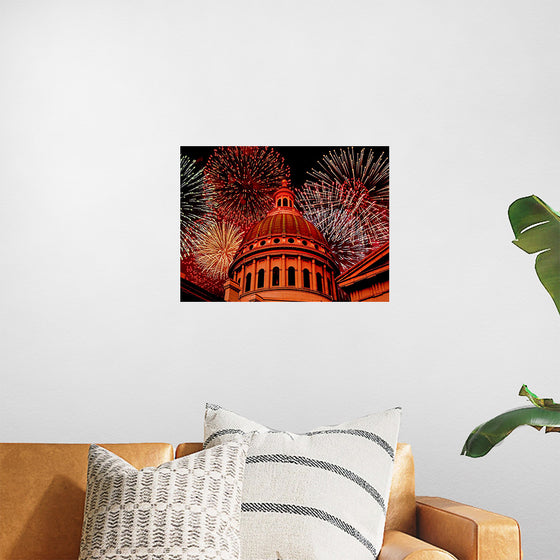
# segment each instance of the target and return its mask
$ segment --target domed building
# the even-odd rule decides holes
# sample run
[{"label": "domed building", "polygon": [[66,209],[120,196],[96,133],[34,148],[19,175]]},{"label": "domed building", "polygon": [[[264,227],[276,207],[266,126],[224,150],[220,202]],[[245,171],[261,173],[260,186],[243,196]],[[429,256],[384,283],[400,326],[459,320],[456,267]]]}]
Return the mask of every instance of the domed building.
[{"label": "domed building", "polygon": [[294,204],[294,195],[285,180],[282,187],[274,195],[274,206],[264,219],[252,226],[247,232],[234,258],[229,270],[229,277],[225,284],[225,301],[338,301],[339,297],[335,278],[339,274],[339,270],[324,238],[314,225],[305,219]]}]

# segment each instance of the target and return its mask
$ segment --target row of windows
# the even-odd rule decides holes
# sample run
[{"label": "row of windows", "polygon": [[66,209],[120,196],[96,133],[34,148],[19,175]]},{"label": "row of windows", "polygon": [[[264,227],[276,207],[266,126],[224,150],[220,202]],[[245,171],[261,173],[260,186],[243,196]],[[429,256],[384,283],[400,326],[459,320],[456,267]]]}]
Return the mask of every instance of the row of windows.
[{"label": "row of windows", "polygon": [[282,206],[287,207],[292,207],[292,202],[291,200],[286,198],[282,199],[279,198],[277,202],[277,206],[280,207]]},{"label": "row of windows", "polygon": [[[277,237],[272,240],[274,244],[276,244],[280,243],[281,239]],[[287,239],[288,243],[294,244],[295,240],[295,239],[291,237]],[[320,248],[317,244],[313,244],[313,245],[315,249],[319,249],[324,252],[323,248],[322,247]],[[264,246],[267,242],[267,240],[264,240],[260,241],[260,246]],[[302,240],[301,243],[305,246],[309,245],[308,244],[307,240]],[[252,244],[249,246],[249,250],[252,250],[255,246],[256,245]]]},{"label": "row of windows", "polygon": [[[296,286],[296,271],[294,267],[288,267],[288,286]],[[280,271],[279,267],[274,267],[272,270],[272,286],[280,286]],[[311,289],[311,273],[306,267],[303,271],[303,287]],[[265,269],[260,269],[257,274],[257,289],[264,288],[265,278]],[[252,273],[248,272],[245,278],[245,292],[252,290]],[[316,273],[316,277],[317,291],[323,292],[323,279],[321,273]],[[327,282],[328,293],[330,294],[330,284]]]}]

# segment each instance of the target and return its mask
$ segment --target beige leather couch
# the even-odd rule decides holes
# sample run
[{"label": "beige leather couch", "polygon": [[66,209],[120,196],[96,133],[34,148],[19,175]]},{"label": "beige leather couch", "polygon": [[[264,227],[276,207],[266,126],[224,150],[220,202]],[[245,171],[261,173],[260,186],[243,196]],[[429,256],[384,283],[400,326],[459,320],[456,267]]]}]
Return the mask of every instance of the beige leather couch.
[{"label": "beige leather couch", "polygon": [[[76,560],[78,556],[86,481],[88,444],[48,444],[0,443],[0,560]],[[395,468],[390,496],[384,543],[379,556],[381,560],[521,560],[519,527],[515,520],[441,498],[415,497],[414,466],[410,445],[399,443],[396,455]],[[142,443],[138,444],[112,444],[104,446],[138,468],[158,465],[174,458],[173,446],[163,443]],[[183,443],[178,446],[174,456],[178,457],[198,451],[202,446],[198,443]]]}]

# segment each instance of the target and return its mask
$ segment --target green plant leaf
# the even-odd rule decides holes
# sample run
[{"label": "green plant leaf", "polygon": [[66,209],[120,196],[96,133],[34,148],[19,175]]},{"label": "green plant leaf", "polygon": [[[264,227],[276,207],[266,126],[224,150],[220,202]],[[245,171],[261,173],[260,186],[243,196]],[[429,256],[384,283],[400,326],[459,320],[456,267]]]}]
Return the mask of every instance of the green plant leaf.
[{"label": "green plant leaf", "polygon": [[525,384],[523,384],[518,395],[527,397],[531,402],[534,405],[538,407],[553,410],[560,410],[560,404],[554,402],[554,400],[550,398],[540,398],[535,394],[531,392]]},{"label": "green plant leaf", "polygon": [[526,252],[531,254],[538,252],[535,263],[535,268],[539,279],[551,296],[560,314],[560,215],[535,195],[518,199],[511,204],[508,210],[509,219],[516,239],[512,242]]},{"label": "green plant leaf", "polygon": [[555,403],[551,398],[540,398],[523,384],[518,395],[527,397],[533,405],[508,411],[480,425],[472,431],[464,445],[461,454],[473,457],[480,457],[486,455],[495,445],[503,440],[516,428],[522,425],[528,425],[540,430],[545,427],[547,432],[560,432],[560,404]]},{"label": "green plant leaf", "polygon": [[560,431],[560,410],[556,410],[532,406],[511,410],[497,416],[474,429],[465,442],[461,454],[475,458],[484,456],[497,444],[507,437],[513,430],[522,425],[528,425],[540,430],[545,427],[547,432]]}]

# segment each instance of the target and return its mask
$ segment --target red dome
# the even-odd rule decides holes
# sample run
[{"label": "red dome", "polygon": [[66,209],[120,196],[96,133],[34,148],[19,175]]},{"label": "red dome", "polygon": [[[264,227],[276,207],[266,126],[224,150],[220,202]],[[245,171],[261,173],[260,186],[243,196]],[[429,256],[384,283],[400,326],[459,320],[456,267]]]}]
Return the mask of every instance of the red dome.
[{"label": "red dome", "polygon": [[295,206],[295,198],[293,192],[285,184],[276,192],[274,206],[265,218],[251,227],[247,232],[229,268],[225,299],[231,301],[337,301],[338,294],[334,279],[339,273],[338,267],[324,238],[315,226],[304,218]]},{"label": "red dome", "polygon": [[327,243],[322,235],[312,223],[303,218],[297,210],[293,209],[289,212],[279,209],[272,211],[269,215],[259,222],[255,224],[249,229],[244,238],[243,244],[250,242],[259,238],[273,236],[286,236],[303,237],[323,244]]}]

